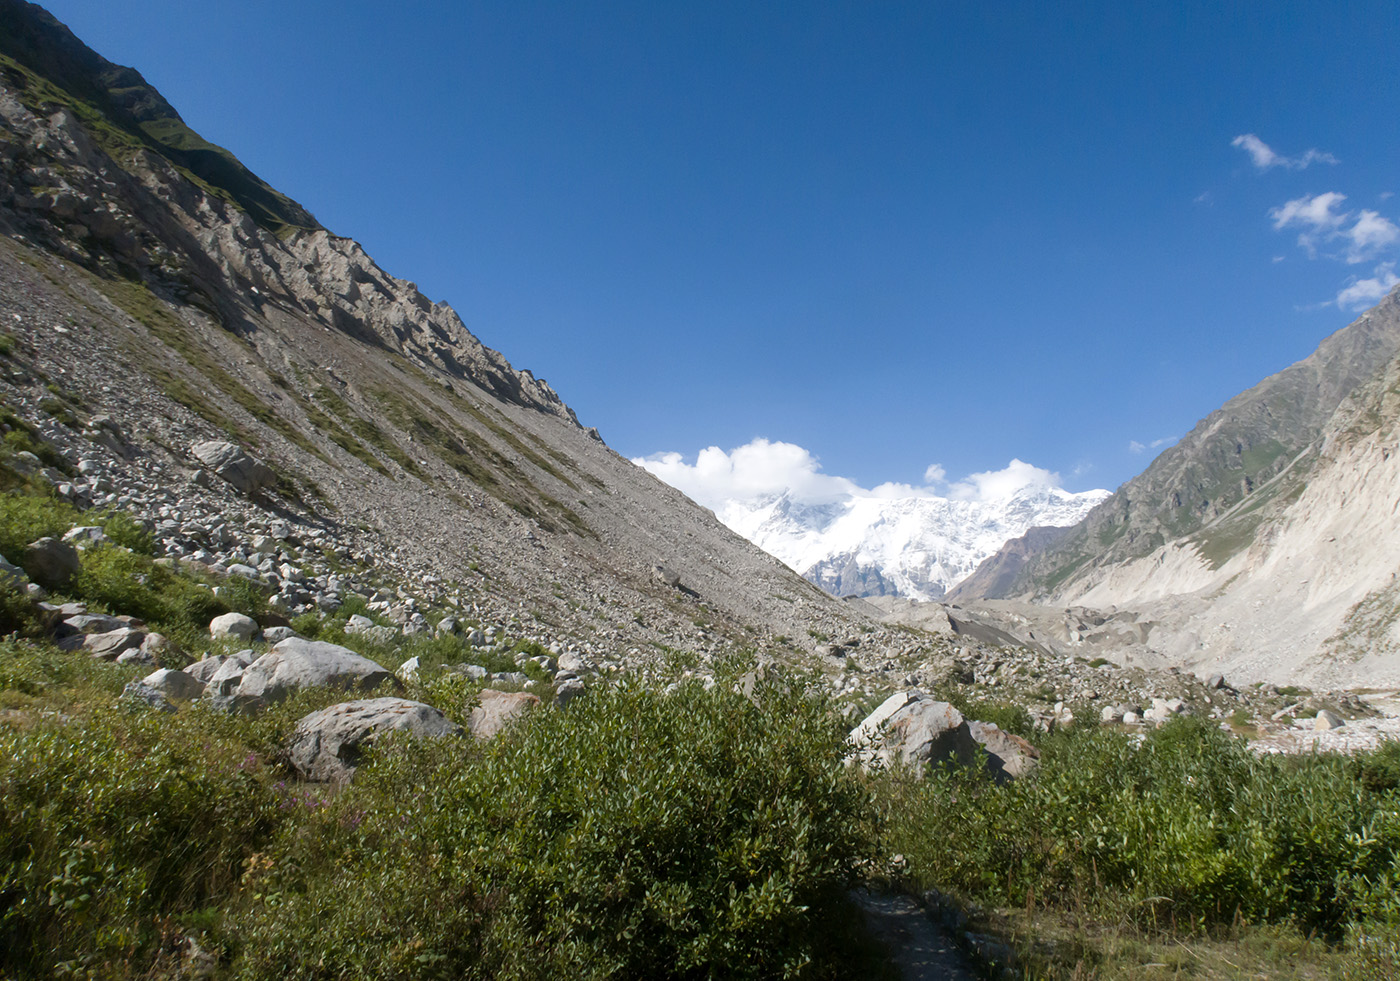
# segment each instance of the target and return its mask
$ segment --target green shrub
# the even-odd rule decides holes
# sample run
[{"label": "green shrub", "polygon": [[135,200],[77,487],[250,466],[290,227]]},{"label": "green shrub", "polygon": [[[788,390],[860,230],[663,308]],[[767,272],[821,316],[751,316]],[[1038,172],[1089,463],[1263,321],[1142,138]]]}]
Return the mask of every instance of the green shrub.
[{"label": "green shrub", "polygon": [[42,537],[60,537],[70,528],[79,522],[80,513],[72,506],[58,499],[30,493],[8,493],[0,496],[0,552],[12,562],[18,562],[26,545]]},{"label": "green shrub", "polygon": [[858,861],[873,852],[867,792],[844,764],[844,733],[823,700],[765,690],[757,706],[726,688],[689,684],[671,694],[625,688],[594,692],[564,713],[546,710],[484,747],[465,741],[392,744],[360,772],[355,785],[321,815],[285,834],[256,888],[260,899],[247,918],[237,973],[243,978],[288,977],[638,978],[822,976],[833,936],[828,917],[848,914],[844,897]]},{"label": "green shrub", "polygon": [[149,558],[112,545],[96,545],[82,551],[80,570],[67,587],[74,596],[105,608],[113,613],[131,615],[143,620],[153,629],[160,630],[182,644],[193,645],[207,638],[210,619],[229,611],[229,606],[210,590],[189,578],[154,562]]},{"label": "green shrub", "polygon": [[1072,730],[1042,742],[1042,765],[1036,775],[1000,787],[974,770],[942,769],[923,785],[889,781],[894,849],[907,855],[917,879],[995,904],[1087,908],[1140,920],[1194,926],[1229,923],[1236,916],[1259,921],[1289,921],[1336,938],[1350,922],[1400,915],[1400,817],[1393,792],[1376,793],[1359,780],[1354,767],[1338,757],[1257,757],[1239,740],[1207,721],[1182,717],[1150,733],[1139,748],[1128,735],[1102,729]]},{"label": "green shrub", "polygon": [[98,521],[110,541],[131,551],[148,556],[154,555],[156,540],[154,534],[141,523],[126,512],[114,511],[99,517]]},{"label": "green shrub", "polygon": [[200,917],[200,911],[226,900],[237,887],[247,857],[284,821],[283,795],[256,774],[260,764],[235,743],[221,741],[202,729],[199,718],[106,710],[25,731],[0,730],[0,975],[34,977],[62,974],[121,976],[135,975],[159,953],[162,923]]}]

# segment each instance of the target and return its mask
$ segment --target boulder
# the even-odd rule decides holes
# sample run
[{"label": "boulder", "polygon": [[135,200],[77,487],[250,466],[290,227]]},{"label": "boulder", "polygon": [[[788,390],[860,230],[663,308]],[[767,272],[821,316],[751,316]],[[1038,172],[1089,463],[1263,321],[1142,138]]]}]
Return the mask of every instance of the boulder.
[{"label": "boulder", "polygon": [[167,713],[176,713],[176,708],[166,697],[164,693],[146,684],[142,681],[133,681],[126,685],[119,699],[122,704],[135,708],[147,709]]},{"label": "boulder", "polygon": [[78,551],[73,545],[51,537],[43,537],[27,545],[20,563],[31,579],[48,589],[55,589],[66,583],[80,568]]},{"label": "boulder", "polygon": [[82,646],[94,658],[111,661],[127,651],[140,648],[145,638],[144,631],[128,627],[123,627],[102,633],[87,634]]},{"label": "boulder", "polygon": [[0,584],[7,584],[19,588],[27,585],[29,581],[27,573],[19,567],[11,563],[0,555]]},{"label": "boulder", "polygon": [[664,565],[657,564],[652,567],[652,571],[654,578],[671,588],[678,588],[681,583],[681,578],[677,572]]},{"label": "boulder", "polygon": [[163,634],[154,632],[146,634],[141,644],[141,652],[151,657],[154,663],[161,664],[173,660],[184,660],[183,651]]},{"label": "boulder", "polygon": [[298,636],[294,629],[289,626],[270,626],[263,630],[263,639],[267,642],[274,645],[284,640]]},{"label": "boulder", "polygon": [[976,758],[976,744],[961,713],[949,703],[937,701],[919,692],[907,691],[890,696],[852,732],[851,740],[858,750],[858,758],[866,767],[902,765],[917,767],[940,763],[951,757],[964,764],[971,764]]},{"label": "boulder", "polygon": [[1346,722],[1337,714],[1327,709],[1323,709],[1317,712],[1313,725],[1314,731],[1327,731],[1345,726]]},{"label": "boulder", "polygon": [[299,721],[288,745],[289,760],[298,773],[308,780],[346,782],[352,777],[363,749],[372,744],[383,732],[400,731],[412,733],[416,737],[438,738],[461,735],[461,727],[450,721],[437,709],[422,703],[394,697],[382,697],[338,704],[307,715]]},{"label": "boulder", "polygon": [[[184,672],[190,674],[203,684],[208,684],[214,676],[226,662],[239,660],[239,655],[215,655],[206,657],[183,668]],[[246,667],[250,660],[243,660],[242,667]]]},{"label": "boulder", "polygon": [[1031,773],[1038,765],[1040,753],[1032,744],[1020,737],[1002,730],[996,724],[973,721],[968,723],[969,732],[973,739],[988,752],[988,768],[998,780],[1015,779]]},{"label": "boulder", "polygon": [[582,681],[575,678],[571,678],[558,683],[555,689],[554,704],[560,708],[564,708],[576,698],[584,694],[586,689]]},{"label": "boulder", "polygon": [[164,694],[168,700],[191,700],[199,698],[204,693],[205,685],[193,676],[183,671],[162,668],[141,679],[141,683]]},{"label": "boulder", "polygon": [[233,697],[233,708],[243,711],[255,711],[266,705],[283,699],[298,689],[323,686],[352,690],[369,691],[386,684],[398,689],[402,686],[391,672],[375,662],[341,646],[332,643],[292,638],[281,642],[247,668]]},{"label": "boulder", "polygon": [[216,617],[210,622],[209,629],[210,635],[215,638],[226,637],[234,637],[247,642],[257,635],[259,627],[256,621],[243,614],[232,612]]},{"label": "boulder", "polygon": [[194,445],[190,451],[198,461],[241,493],[249,495],[275,483],[276,475],[266,466],[249,455],[237,445],[224,441],[209,441]]},{"label": "boulder", "polygon": [[503,692],[484,688],[478,695],[478,707],[473,710],[469,719],[469,728],[474,737],[485,740],[492,738],[514,721],[539,705],[541,700],[533,694],[518,692]]},{"label": "boulder", "polygon": [[101,614],[88,614],[84,613],[67,617],[63,620],[63,624],[75,633],[89,634],[106,632],[118,629],[129,624],[115,617]]}]

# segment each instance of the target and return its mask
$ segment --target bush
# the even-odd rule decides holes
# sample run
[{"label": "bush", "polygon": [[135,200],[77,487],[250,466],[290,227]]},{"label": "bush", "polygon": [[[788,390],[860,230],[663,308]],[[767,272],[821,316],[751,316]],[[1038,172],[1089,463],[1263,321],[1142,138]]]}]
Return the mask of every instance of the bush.
[{"label": "bush", "polygon": [[178,643],[193,644],[207,638],[209,620],[229,611],[229,606],[210,590],[191,579],[154,562],[147,557],[112,545],[96,545],[82,551],[80,571],[67,586],[73,595],[94,604],[99,604],[111,612],[134,616],[175,639]]},{"label": "bush", "polygon": [[942,769],[927,784],[889,783],[894,849],[906,853],[917,879],[994,904],[1086,908],[1151,923],[1166,919],[1186,927],[1229,923],[1236,916],[1259,921],[1290,921],[1336,939],[1350,922],[1400,915],[1400,820],[1395,793],[1371,791],[1344,759],[1322,756],[1299,758],[1255,757],[1242,742],[1206,721],[1182,717],[1149,734],[1139,748],[1124,734],[1100,729],[1074,730],[1044,743],[1040,770],[1033,776],[1000,787],[973,770]]},{"label": "bush", "polygon": [[628,688],[596,691],[564,713],[546,710],[484,747],[462,741],[390,744],[325,813],[283,837],[257,890],[262,898],[248,916],[237,972],[243,977],[365,977],[636,978],[821,976],[832,935],[827,917],[843,908],[857,862],[873,853],[868,794],[844,764],[844,734],[824,701],[767,690],[756,706],[728,689],[688,685],[671,694]]},{"label": "bush", "polygon": [[208,918],[201,911],[228,898],[237,887],[245,862],[259,842],[271,837],[285,817],[283,795],[256,775],[259,764],[238,745],[209,736],[196,716],[163,716],[108,709],[28,731],[0,730],[0,975],[35,977],[68,974],[108,976],[135,974],[158,955],[164,926]]}]

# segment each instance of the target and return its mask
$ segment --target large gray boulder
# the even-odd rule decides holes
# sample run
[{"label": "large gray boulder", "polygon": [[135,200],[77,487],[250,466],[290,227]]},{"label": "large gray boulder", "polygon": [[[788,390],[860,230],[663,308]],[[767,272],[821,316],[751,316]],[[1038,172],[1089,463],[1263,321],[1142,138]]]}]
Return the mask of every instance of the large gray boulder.
[{"label": "large gray boulder", "polygon": [[276,475],[266,466],[249,455],[241,448],[235,444],[224,441],[209,441],[194,445],[191,450],[192,455],[208,469],[226,481],[237,490],[245,495],[252,494],[275,483]]},{"label": "large gray boulder", "polygon": [[282,700],[295,691],[304,688],[325,686],[351,690],[369,691],[385,684],[401,690],[401,684],[392,673],[377,663],[336,644],[291,637],[281,642],[247,668],[233,696],[232,708],[243,711],[256,711],[266,705]]},{"label": "large gray boulder", "polygon": [[110,661],[115,660],[125,652],[140,648],[146,636],[144,631],[127,626],[106,632],[87,634],[83,642],[83,647],[93,658]]},{"label": "large gray boulder", "polygon": [[478,695],[478,704],[469,717],[469,729],[476,738],[486,740],[494,737],[517,719],[540,705],[541,701],[536,695],[522,692],[503,692],[492,689],[483,689]]},{"label": "large gray boulder", "polygon": [[185,701],[197,699],[204,693],[205,685],[195,677],[183,671],[161,668],[141,679],[141,683],[163,694],[167,699]]},{"label": "large gray boulder", "polygon": [[212,638],[233,637],[245,641],[249,641],[257,635],[259,630],[257,622],[252,618],[238,612],[231,612],[212,619],[208,628]]},{"label": "large gray boulder", "polygon": [[48,589],[55,589],[63,585],[79,571],[80,566],[79,553],[73,545],[51,537],[43,537],[26,546],[21,563],[24,569],[33,580]]},{"label": "large gray boulder", "polygon": [[288,746],[288,755],[292,765],[305,779],[330,782],[346,782],[353,776],[363,749],[371,744],[384,732],[405,731],[417,737],[436,738],[461,735],[462,729],[436,709],[423,703],[392,697],[381,697],[338,704],[307,715],[299,721]]},{"label": "large gray boulder", "polygon": [[891,696],[871,713],[852,733],[850,738],[861,764],[869,768],[901,765],[920,768],[952,758],[963,764],[970,764],[976,759],[977,749],[967,724],[960,712],[949,703],[937,701],[917,691],[905,691]]}]

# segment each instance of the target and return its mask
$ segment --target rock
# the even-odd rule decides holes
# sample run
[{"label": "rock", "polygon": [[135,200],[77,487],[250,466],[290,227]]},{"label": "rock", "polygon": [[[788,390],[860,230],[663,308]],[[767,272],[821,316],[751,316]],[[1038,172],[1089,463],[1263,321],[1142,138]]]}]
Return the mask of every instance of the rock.
[{"label": "rock", "polygon": [[1211,691],[1219,690],[1228,687],[1223,674],[1216,673],[1209,676],[1205,683],[1205,687]]},{"label": "rock", "polygon": [[479,680],[487,678],[490,673],[486,668],[478,665],[463,663],[451,666],[448,670],[453,673],[462,675],[471,680]]},{"label": "rock", "polygon": [[183,671],[162,668],[141,679],[141,683],[164,694],[169,700],[191,700],[199,698],[205,690],[205,685],[195,677]]},{"label": "rock", "polygon": [[107,541],[107,537],[102,527],[98,526],[77,526],[70,529],[63,536],[63,541],[82,547],[89,544]]},{"label": "rock", "polygon": [[51,537],[43,537],[27,545],[20,563],[31,579],[48,589],[56,589],[62,586],[79,571],[80,565],[78,550],[72,545]]},{"label": "rock", "polygon": [[129,649],[116,656],[115,663],[123,665],[134,665],[158,667],[158,663],[155,657],[140,647],[133,649]]},{"label": "rock", "polygon": [[93,658],[111,661],[127,651],[139,649],[145,637],[144,631],[128,627],[123,627],[111,631],[86,635],[82,646]]},{"label": "rock", "polygon": [[352,614],[347,620],[344,630],[345,634],[355,635],[362,634],[375,625],[374,621],[369,618],[359,614]]},{"label": "rock", "polygon": [[244,578],[255,581],[261,581],[261,574],[259,570],[253,566],[241,563],[233,563],[227,567],[226,571],[229,575]]},{"label": "rock", "polygon": [[298,689],[323,686],[368,691],[385,684],[400,688],[398,680],[382,666],[343,647],[331,643],[292,638],[281,642],[247,668],[233,697],[232,707],[241,711],[255,711],[267,704],[279,701]]},{"label": "rock", "polygon": [[258,633],[258,624],[252,618],[240,613],[232,612],[213,619],[209,626],[210,635],[215,638],[232,637],[245,641],[251,641]]},{"label": "rock", "polygon": [[402,628],[402,633],[407,636],[419,635],[430,632],[432,628],[427,619],[419,612],[414,612],[406,621]]},{"label": "rock", "polygon": [[1346,722],[1339,716],[1328,709],[1323,709],[1318,712],[1313,724],[1314,731],[1327,731],[1345,726]]},{"label": "rock", "polygon": [[936,701],[918,692],[906,691],[891,696],[864,720],[852,734],[851,740],[856,745],[861,762],[867,766],[892,766],[898,764],[919,767],[953,758],[964,764],[971,764],[976,758],[976,744],[962,715],[949,703]]},{"label": "rock", "polygon": [[678,573],[668,567],[659,564],[652,567],[652,571],[654,578],[671,588],[679,588],[681,582],[681,578]]},{"label": "rock", "polygon": [[1038,764],[1040,753],[1032,744],[1020,737],[1002,730],[996,724],[973,721],[968,723],[969,735],[988,752],[988,768],[997,779],[1013,779],[1022,777],[1034,771]]},{"label": "rock", "polygon": [[168,661],[184,659],[184,652],[163,634],[153,632],[146,635],[141,644],[141,652],[151,657],[152,661],[158,665]]},{"label": "rock", "polygon": [[64,619],[63,624],[72,629],[73,632],[86,634],[112,631],[128,625],[118,618],[101,614],[78,614]]},{"label": "rock", "polygon": [[294,630],[288,626],[270,626],[263,630],[263,638],[267,643],[272,644],[280,643],[281,641],[298,636]]},{"label": "rock", "polygon": [[473,629],[468,636],[467,643],[473,647],[479,647],[486,646],[487,642],[486,635],[479,629]]},{"label": "rock", "polygon": [[1123,716],[1121,711],[1112,706],[1106,706],[1101,710],[1100,717],[1102,722],[1112,722],[1120,720]]},{"label": "rock", "polygon": [[469,728],[474,737],[482,740],[493,738],[512,722],[540,704],[540,699],[532,694],[520,692],[508,693],[485,688],[478,694],[478,708],[473,709],[469,721]]},{"label": "rock", "polygon": [[208,684],[223,665],[230,661],[238,662],[241,660],[241,666],[245,668],[250,661],[245,659],[240,659],[239,655],[217,655],[206,657],[184,668],[184,672],[190,674],[203,684]]},{"label": "rock", "polygon": [[396,676],[402,681],[406,683],[417,681],[420,661],[418,656],[413,656],[403,662],[395,671]]},{"label": "rock", "polygon": [[456,634],[459,630],[459,624],[455,617],[447,616],[437,623],[435,629],[436,634],[440,636]]},{"label": "rock", "polygon": [[276,476],[268,467],[256,460],[235,444],[224,441],[209,441],[194,445],[191,449],[192,455],[208,469],[226,481],[242,494],[250,495],[276,482]]},{"label": "rock", "polygon": [[583,683],[576,679],[568,679],[558,684],[555,689],[554,703],[556,707],[564,708],[576,698],[584,694],[586,689]]},{"label": "rock", "polygon": [[560,671],[581,673],[591,669],[588,663],[578,652],[566,651],[559,655],[557,663]]},{"label": "rock", "polygon": [[29,579],[27,573],[19,567],[11,563],[0,555],[0,583],[7,584],[16,587],[21,587],[29,583]]},{"label": "rock", "polygon": [[148,709],[168,713],[176,712],[175,706],[168,700],[163,692],[155,689],[141,681],[133,681],[126,685],[119,699],[122,703],[131,707]]},{"label": "rock", "polygon": [[1142,720],[1141,716],[1136,711],[1128,711],[1123,714],[1122,720],[1124,724],[1133,725],[1139,724]]},{"label": "rock", "polygon": [[417,737],[436,738],[461,735],[462,729],[436,709],[423,703],[392,697],[382,697],[338,704],[307,715],[299,721],[288,745],[288,757],[293,767],[307,780],[345,782],[353,776],[363,750],[385,732],[396,731],[408,732]]}]

